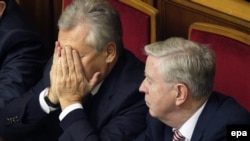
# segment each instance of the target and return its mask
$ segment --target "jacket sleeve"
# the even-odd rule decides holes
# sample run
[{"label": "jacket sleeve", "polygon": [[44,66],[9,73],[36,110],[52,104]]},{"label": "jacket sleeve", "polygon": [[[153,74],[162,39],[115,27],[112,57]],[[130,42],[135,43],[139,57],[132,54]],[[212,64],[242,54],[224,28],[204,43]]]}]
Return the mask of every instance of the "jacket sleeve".
[{"label": "jacket sleeve", "polygon": [[123,101],[125,103],[119,111],[118,113],[113,113],[105,124],[101,129],[95,129],[89,121],[84,109],[79,109],[72,112],[64,118],[61,122],[61,126],[64,132],[59,139],[61,141],[102,141],[132,141],[139,133],[145,129],[146,125],[146,116],[147,109],[144,102],[143,95],[136,92],[130,97]]},{"label": "jacket sleeve", "polygon": [[1,137],[7,140],[14,141],[19,141],[30,136],[42,127],[43,120],[48,115],[41,109],[39,101],[39,95],[41,91],[45,88],[49,86],[49,77],[48,77],[51,64],[50,60],[45,69],[43,78],[33,87],[28,91],[24,93],[22,97],[16,98],[8,102],[4,108],[0,111],[0,137]]},{"label": "jacket sleeve", "polygon": [[6,106],[1,112],[0,121],[0,137],[2,137],[5,139],[13,141],[18,140],[26,139],[32,136],[32,134],[41,129],[43,124],[44,119],[48,116],[41,108],[39,102],[39,101],[36,95],[32,95],[30,96],[26,96],[21,98],[17,98],[13,100],[9,103]]},{"label": "jacket sleeve", "polygon": [[0,72],[0,109],[2,109],[5,104],[5,102],[13,98],[22,96],[22,94],[30,88],[41,78],[44,65],[47,61],[47,57],[45,53],[44,47],[38,35],[34,32],[21,29],[17,29],[4,34],[1,38],[0,43],[0,63],[1,67]]}]

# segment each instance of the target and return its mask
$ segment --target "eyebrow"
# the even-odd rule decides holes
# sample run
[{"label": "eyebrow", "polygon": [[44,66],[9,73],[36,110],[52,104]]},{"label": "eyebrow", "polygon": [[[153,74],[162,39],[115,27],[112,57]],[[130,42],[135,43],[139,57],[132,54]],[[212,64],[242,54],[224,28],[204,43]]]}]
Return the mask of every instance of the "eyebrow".
[{"label": "eyebrow", "polygon": [[145,72],[144,71],[144,76],[149,79],[152,80],[152,78]]}]

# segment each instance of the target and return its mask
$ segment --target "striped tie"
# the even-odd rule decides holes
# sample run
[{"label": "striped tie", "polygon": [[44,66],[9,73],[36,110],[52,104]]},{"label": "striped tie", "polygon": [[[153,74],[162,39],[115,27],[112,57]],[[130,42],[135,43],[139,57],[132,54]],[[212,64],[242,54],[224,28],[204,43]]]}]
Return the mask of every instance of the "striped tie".
[{"label": "striped tie", "polygon": [[174,130],[173,141],[184,141],[185,139],[185,138],[178,130]]}]

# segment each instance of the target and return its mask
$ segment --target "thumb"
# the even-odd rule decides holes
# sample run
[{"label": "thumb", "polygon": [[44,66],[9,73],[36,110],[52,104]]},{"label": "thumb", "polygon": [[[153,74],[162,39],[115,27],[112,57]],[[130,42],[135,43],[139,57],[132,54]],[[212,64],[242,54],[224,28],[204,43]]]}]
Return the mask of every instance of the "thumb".
[{"label": "thumb", "polygon": [[99,77],[101,73],[99,72],[95,72],[93,76],[89,81],[90,90],[92,90],[95,85],[97,84],[98,80]]}]

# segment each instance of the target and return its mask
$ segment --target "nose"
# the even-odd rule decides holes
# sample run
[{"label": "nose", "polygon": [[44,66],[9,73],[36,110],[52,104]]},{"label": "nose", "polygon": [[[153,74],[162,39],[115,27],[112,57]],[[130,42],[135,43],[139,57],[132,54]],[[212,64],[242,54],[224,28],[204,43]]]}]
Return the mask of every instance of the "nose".
[{"label": "nose", "polygon": [[143,93],[145,93],[145,85],[144,87],[145,83],[145,79],[144,79],[141,84],[139,88],[139,91]]}]

